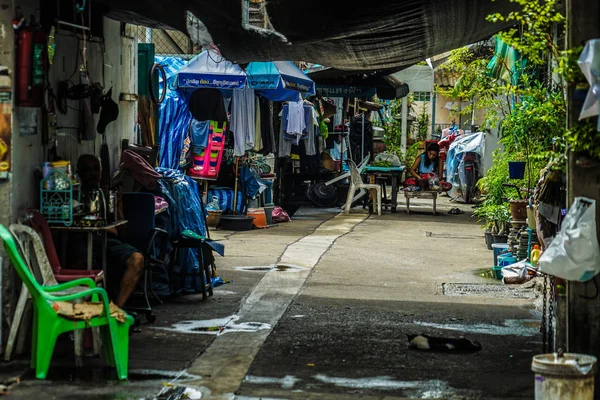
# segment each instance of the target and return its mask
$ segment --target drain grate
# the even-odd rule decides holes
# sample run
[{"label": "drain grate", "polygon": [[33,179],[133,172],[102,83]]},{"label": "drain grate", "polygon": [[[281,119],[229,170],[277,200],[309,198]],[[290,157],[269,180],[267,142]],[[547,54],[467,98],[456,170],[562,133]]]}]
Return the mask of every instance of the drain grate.
[{"label": "drain grate", "polygon": [[445,283],[441,285],[441,294],[448,296],[468,296],[483,297],[502,298],[525,299],[534,299],[538,297],[533,288],[529,288],[513,287],[505,285],[495,284],[472,284],[450,283]]}]

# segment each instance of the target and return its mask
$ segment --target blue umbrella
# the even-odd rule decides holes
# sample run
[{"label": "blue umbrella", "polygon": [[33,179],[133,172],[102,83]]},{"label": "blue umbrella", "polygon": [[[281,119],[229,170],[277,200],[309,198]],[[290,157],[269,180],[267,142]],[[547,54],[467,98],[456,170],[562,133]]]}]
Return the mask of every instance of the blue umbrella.
[{"label": "blue umbrella", "polygon": [[315,83],[299,69],[295,64],[290,61],[274,61],[272,62],[252,62],[247,66],[246,71],[248,79],[248,86],[258,91],[266,98],[272,101],[288,101],[297,100],[300,93],[307,97],[315,94]]},{"label": "blue umbrella", "polygon": [[177,73],[177,77],[175,81],[175,86],[179,89],[192,89],[205,88],[228,89],[241,89],[245,87],[247,78],[245,73],[239,65],[230,62],[214,51],[208,50],[202,52],[192,59],[183,67]]}]

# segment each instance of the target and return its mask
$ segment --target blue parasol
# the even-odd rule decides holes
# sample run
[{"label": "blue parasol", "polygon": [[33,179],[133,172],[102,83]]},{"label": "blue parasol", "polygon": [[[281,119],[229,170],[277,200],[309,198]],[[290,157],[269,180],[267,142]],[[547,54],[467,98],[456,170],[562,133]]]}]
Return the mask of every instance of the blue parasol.
[{"label": "blue parasol", "polygon": [[247,78],[245,73],[239,65],[230,62],[214,51],[208,50],[202,52],[192,59],[183,67],[177,73],[177,77],[175,81],[175,86],[179,89],[192,89],[205,88],[228,89],[241,89],[245,87]]},{"label": "blue parasol", "polygon": [[272,62],[252,62],[247,66],[246,71],[248,79],[248,86],[260,92],[262,96],[272,101],[288,101],[297,100],[299,93],[307,97],[315,94],[315,83],[299,69],[295,64],[290,61],[274,61]]}]

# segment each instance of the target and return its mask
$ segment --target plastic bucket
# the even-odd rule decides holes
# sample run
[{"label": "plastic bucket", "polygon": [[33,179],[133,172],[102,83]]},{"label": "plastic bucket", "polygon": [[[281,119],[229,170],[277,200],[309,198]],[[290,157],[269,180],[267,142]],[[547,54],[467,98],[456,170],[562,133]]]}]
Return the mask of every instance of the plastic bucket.
[{"label": "plastic bucket", "polygon": [[512,255],[512,253],[510,253],[506,255],[500,255],[498,258],[498,266],[501,267],[508,266],[513,264],[517,262],[517,258]]},{"label": "plastic bucket", "polygon": [[509,172],[509,178],[512,179],[523,179],[525,174],[525,172],[526,162],[518,161],[511,161],[513,162],[508,162]]},{"label": "plastic bucket", "polygon": [[264,228],[268,227],[266,219],[265,210],[262,208],[249,208],[246,214],[250,217],[254,217],[253,225],[258,228]]},{"label": "plastic bucket", "polygon": [[572,353],[566,353],[560,358],[556,352],[549,354],[542,354],[534,356],[532,362],[532,370],[535,374],[535,400],[542,400],[559,399],[564,400],[592,400],[594,397],[594,390],[597,358],[589,355]]},{"label": "plastic bucket", "polygon": [[273,225],[272,213],[275,207],[274,205],[272,206],[265,206],[264,209],[265,214],[266,218],[266,221],[268,225]]},{"label": "plastic bucket", "polygon": [[508,250],[508,244],[504,243],[494,243],[493,245],[492,243],[494,262],[493,266],[498,266],[498,258],[501,253],[506,250]]},{"label": "plastic bucket", "polygon": [[492,271],[494,278],[499,280],[503,278],[502,273],[502,267],[498,266],[493,266],[492,269]]}]

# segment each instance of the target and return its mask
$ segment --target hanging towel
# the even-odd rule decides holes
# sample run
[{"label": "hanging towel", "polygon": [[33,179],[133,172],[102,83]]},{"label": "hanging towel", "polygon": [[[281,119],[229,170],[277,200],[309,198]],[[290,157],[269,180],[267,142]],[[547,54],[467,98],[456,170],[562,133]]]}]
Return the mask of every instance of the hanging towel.
[{"label": "hanging towel", "polygon": [[302,134],[306,127],[305,117],[304,102],[301,100],[294,102],[290,101],[288,104],[288,112],[286,129],[286,133],[297,137],[296,144],[302,135]]},{"label": "hanging towel", "polygon": [[261,133],[261,114],[259,98],[256,96],[255,109],[255,128],[254,151],[258,152],[263,148],[263,143]]},{"label": "hanging towel", "polygon": [[240,157],[244,155],[246,151],[253,149],[254,145],[255,131],[255,99],[254,90],[249,88],[233,91],[231,119],[231,128],[234,138],[234,155]]}]

